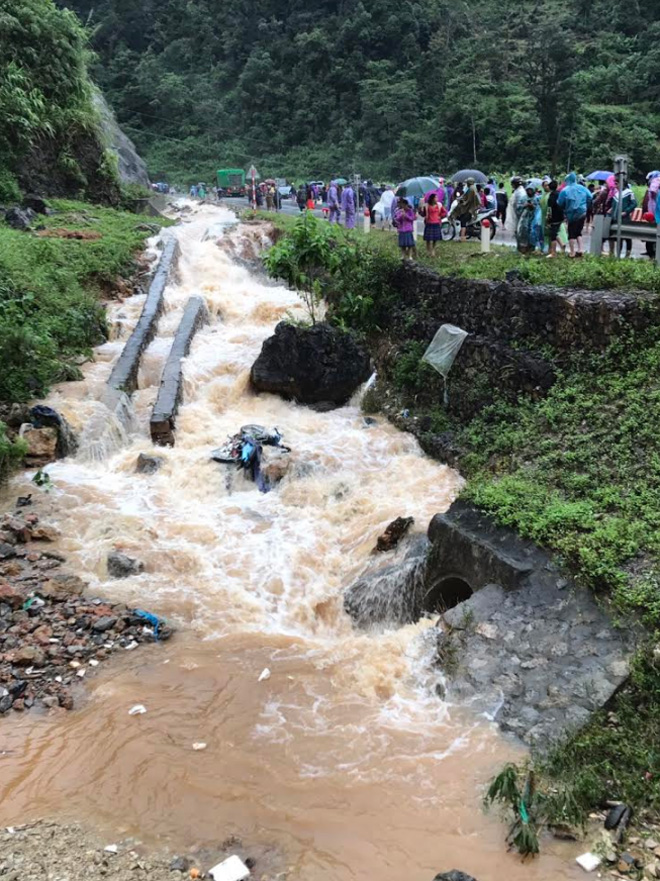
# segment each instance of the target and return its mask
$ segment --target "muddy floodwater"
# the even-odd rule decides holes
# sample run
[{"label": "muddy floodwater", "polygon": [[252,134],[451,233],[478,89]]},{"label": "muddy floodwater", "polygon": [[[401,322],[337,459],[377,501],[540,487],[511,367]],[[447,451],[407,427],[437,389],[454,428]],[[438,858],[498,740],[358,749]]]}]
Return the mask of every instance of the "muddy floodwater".
[{"label": "muddy floodwater", "polygon": [[[432,620],[390,631],[356,632],[342,608],[343,591],[368,565],[377,536],[395,516],[415,516],[415,529],[423,532],[433,514],[447,509],[461,487],[459,474],[421,454],[415,440],[382,421],[367,426],[357,401],[330,413],[319,413],[249,389],[249,369],[279,319],[302,314],[296,294],[256,277],[230,259],[223,231],[240,243],[233,215],[220,208],[201,206],[171,231],[182,244],[179,277],[169,285],[158,333],[145,355],[133,404],[134,426],[128,429],[100,403],[108,374],[140,312],[144,297],[135,297],[109,310],[114,339],[100,347],[82,382],[60,386],[49,398],[82,436],[80,455],[48,467],[55,486],[47,503],[70,567],[90,583],[90,593],[139,606],[170,618],[180,630],[171,642],[128,653],[86,683],[85,695],[74,712],[0,719],[0,824],[40,817],[83,821],[116,836],[119,832],[178,849],[219,842],[231,835],[281,853],[292,878],[307,881],[431,881],[436,873],[458,867],[482,881],[555,881],[578,877],[571,848],[549,840],[542,858],[526,865],[504,851],[504,825],[481,808],[485,782],[503,761],[524,754],[488,720],[437,696],[441,673],[433,666]],[[155,476],[135,475],[138,452],[153,452],[147,427],[163,364],[188,296],[205,296],[212,322],[200,331],[185,362],[185,400],[178,418],[176,447],[157,451],[166,461]],[[292,452],[292,469],[278,488],[267,494],[210,460],[208,453],[247,422],[279,428]],[[146,572],[123,581],[107,580],[106,554],[115,547],[144,561]],[[14,480],[9,498],[24,490],[29,475]],[[127,715],[136,702],[148,708],[144,715]]]}]

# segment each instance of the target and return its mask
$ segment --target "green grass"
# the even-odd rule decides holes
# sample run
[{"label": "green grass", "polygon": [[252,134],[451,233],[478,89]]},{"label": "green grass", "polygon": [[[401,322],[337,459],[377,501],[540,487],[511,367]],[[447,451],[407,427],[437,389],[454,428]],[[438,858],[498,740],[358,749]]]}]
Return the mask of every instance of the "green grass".
[{"label": "green grass", "polygon": [[[435,257],[429,257],[420,238],[417,260],[442,275],[503,281],[512,269],[518,273],[521,280],[534,284],[593,290],[636,290],[660,293],[660,271],[654,263],[645,259],[627,261],[587,255],[580,261],[559,255],[555,260],[547,260],[542,256],[527,256],[519,254],[514,247],[493,245],[490,254],[481,255],[479,242],[439,242]],[[361,225],[360,221],[353,232],[339,231],[373,253],[394,257],[399,255],[396,234],[391,231],[373,229],[366,235]],[[244,212],[243,216],[270,221],[279,229],[285,232],[294,226],[299,217],[277,212]]]},{"label": "green grass", "polygon": [[52,201],[57,214],[38,220],[46,226],[99,231],[101,239],[85,241],[44,238],[0,226],[0,361],[3,367],[0,377],[0,401],[17,402],[44,395],[52,383],[75,375],[74,358],[89,351],[105,337],[105,318],[99,297],[117,278],[131,275],[135,268],[135,257],[149,233],[138,229],[142,221],[139,216],[79,202]]}]

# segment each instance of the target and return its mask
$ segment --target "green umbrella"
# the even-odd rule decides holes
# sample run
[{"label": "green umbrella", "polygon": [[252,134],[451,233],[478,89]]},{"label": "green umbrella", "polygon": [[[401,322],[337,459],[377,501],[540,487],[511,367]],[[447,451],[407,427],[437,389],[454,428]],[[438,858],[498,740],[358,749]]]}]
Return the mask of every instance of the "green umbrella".
[{"label": "green umbrella", "polygon": [[409,179],[399,184],[396,190],[397,195],[402,194],[405,190],[405,195],[410,198],[419,197],[423,197],[425,193],[431,190],[436,190],[438,187],[438,181],[432,177],[426,176],[422,176]]},{"label": "green umbrella", "polygon": [[346,179],[342,177],[338,177],[340,178],[335,178],[334,181],[337,185],[345,185],[348,183],[347,179]]}]

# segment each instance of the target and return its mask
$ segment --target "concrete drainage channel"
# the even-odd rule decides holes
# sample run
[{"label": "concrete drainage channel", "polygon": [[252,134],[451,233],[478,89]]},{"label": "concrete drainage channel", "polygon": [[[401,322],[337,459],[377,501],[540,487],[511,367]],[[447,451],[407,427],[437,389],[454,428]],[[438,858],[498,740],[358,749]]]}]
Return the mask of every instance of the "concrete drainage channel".
[{"label": "concrete drainage channel", "polygon": [[[165,289],[175,274],[180,256],[179,242],[174,237],[167,239],[151,283],[141,315],[109,377],[107,403],[111,405],[114,398],[116,402],[115,410],[136,390],[138,374],[142,355],[156,334],[158,321],[163,311]],[[193,337],[199,328],[208,321],[208,312],[203,297],[195,296],[188,300],[162,373],[159,391],[150,422],[150,431],[153,442],[160,445],[174,445],[175,418],[182,398],[182,359],[188,354]]]},{"label": "concrete drainage channel", "polygon": [[188,300],[161,377],[161,384],[150,422],[150,434],[154,444],[174,446],[175,417],[182,398],[183,384],[181,361],[188,354],[193,337],[199,328],[208,321],[208,311],[203,297],[194,296]]},{"label": "concrete drainage channel", "polygon": [[544,749],[567,731],[583,726],[592,712],[604,706],[628,677],[630,658],[635,648],[635,632],[615,627],[589,591],[565,579],[547,553],[510,530],[495,525],[488,516],[459,500],[444,514],[436,515],[429,525],[428,537],[412,536],[389,561],[376,561],[345,594],[344,608],[359,627],[368,628],[407,624],[427,615],[439,619],[435,634],[437,662],[446,670],[448,698],[484,713],[528,744]]}]

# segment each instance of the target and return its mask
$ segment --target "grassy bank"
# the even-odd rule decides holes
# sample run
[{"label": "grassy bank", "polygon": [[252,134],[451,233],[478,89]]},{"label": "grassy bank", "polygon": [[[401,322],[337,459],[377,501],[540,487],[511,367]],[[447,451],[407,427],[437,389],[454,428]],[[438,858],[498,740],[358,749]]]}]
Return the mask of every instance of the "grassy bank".
[{"label": "grassy bank", "polygon": [[149,232],[139,228],[143,221],[136,215],[76,202],[53,201],[57,214],[38,220],[48,229],[78,230],[99,237],[88,240],[72,240],[60,238],[46,238],[0,226],[0,357],[3,367],[0,377],[0,402],[20,402],[45,394],[51,384],[76,375],[75,360],[104,339],[106,331],[104,313],[100,300],[120,278],[130,277],[136,269],[135,258]]},{"label": "grassy bank", "polygon": [[[508,273],[515,271],[521,280],[534,284],[598,290],[612,289],[650,291],[660,293],[660,273],[654,263],[645,259],[619,260],[586,256],[581,260],[573,260],[560,255],[554,260],[547,260],[542,256],[522,256],[513,247],[493,245],[490,255],[481,255],[479,242],[439,242],[434,258],[427,255],[424,242],[419,238],[417,261],[442,275],[464,278],[479,278],[501,281],[506,279]],[[346,240],[355,242],[364,254],[387,259],[399,259],[396,232],[373,229],[366,235],[360,221],[355,230],[349,231],[334,227],[339,241]],[[247,212],[242,215],[269,221],[284,232],[290,231],[298,220],[296,216],[275,212]]]},{"label": "grassy bank", "polygon": [[[293,235],[282,238],[266,262],[272,273],[288,278],[304,278],[309,260],[327,259],[322,285],[334,321],[368,334],[375,350],[396,348],[399,354],[379,396],[393,410],[406,406],[432,436],[449,430],[460,453],[460,467],[467,479],[465,494],[497,520],[552,551],[568,574],[594,591],[618,619],[631,616],[644,625],[646,637],[628,686],[590,724],[537,763],[541,779],[562,790],[580,818],[608,799],[624,799],[641,811],[660,812],[660,647],[660,533],[660,384],[660,333],[656,327],[637,337],[623,330],[607,351],[594,356],[576,352],[557,360],[557,380],[545,399],[505,402],[494,387],[487,390],[489,404],[469,421],[454,420],[443,408],[441,385],[432,369],[419,360],[430,339],[411,339],[406,330],[416,326],[416,314],[402,315],[401,299],[390,280],[398,261],[393,235],[334,232],[327,250],[315,240],[326,235],[314,225],[302,248],[292,249]],[[485,259],[476,255],[478,245],[442,244],[435,261],[422,258],[441,274],[501,280],[512,269],[530,283],[660,292],[660,272],[649,263],[590,258],[579,261],[525,258],[506,248]],[[369,404],[378,406],[378,387]]]},{"label": "grassy bank", "polygon": [[[101,300],[111,294],[118,280],[130,278],[137,270],[136,257],[150,233],[139,216],[86,203],[52,200],[56,214],[36,221],[48,230],[78,230],[93,237],[80,240],[41,236],[36,233],[19,232],[0,224],[0,404],[22,402],[45,395],[52,383],[77,377],[79,359],[90,354],[93,346],[106,338],[105,312]],[[20,447],[7,438],[4,425],[0,422],[0,480],[20,456]]]}]

